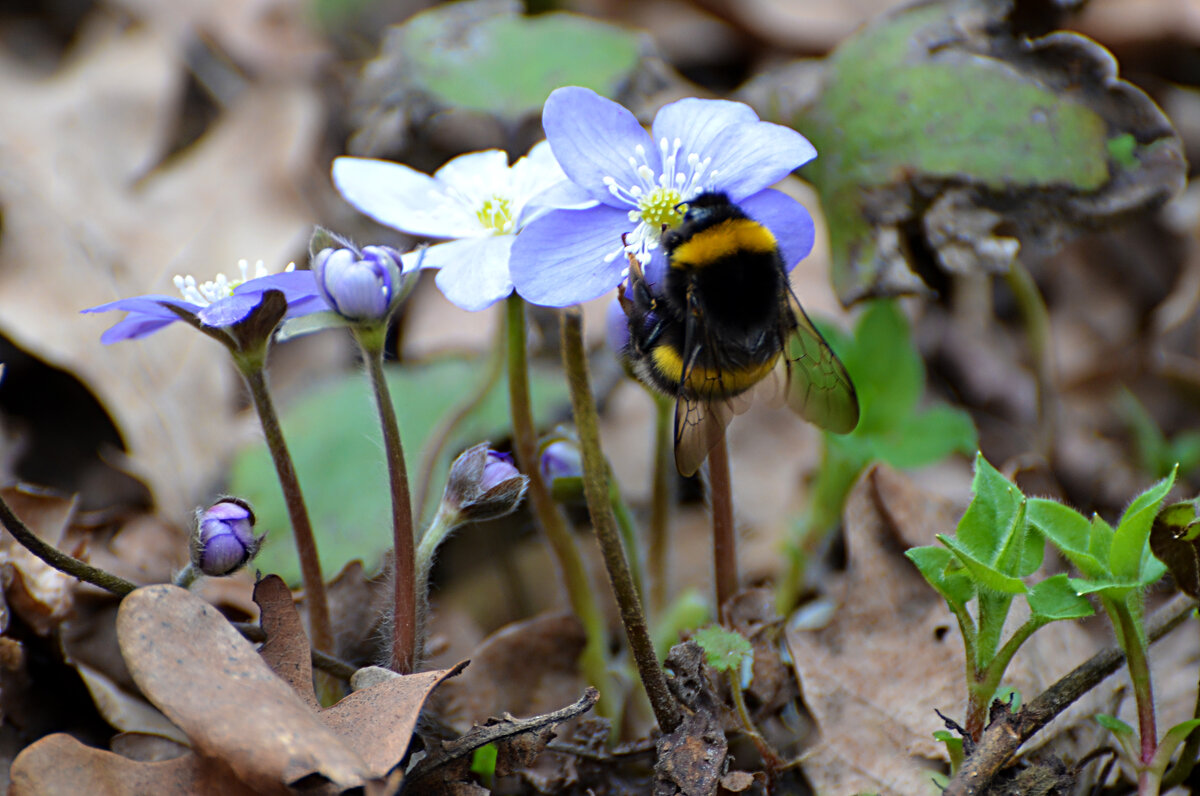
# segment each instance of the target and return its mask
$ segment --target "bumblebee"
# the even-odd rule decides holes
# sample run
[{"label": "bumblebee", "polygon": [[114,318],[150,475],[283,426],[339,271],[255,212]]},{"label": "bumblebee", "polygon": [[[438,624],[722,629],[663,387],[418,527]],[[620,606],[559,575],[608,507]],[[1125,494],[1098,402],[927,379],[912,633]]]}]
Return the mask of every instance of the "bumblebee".
[{"label": "bumblebee", "polygon": [[790,289],[787,271],[775,237],[767,227],[751,219],[723,193],[709,192],[690,200],[680,227],[663,232],[662,242],[669,262],[662,284],[652,289],[635,258],[630,257],[629,285],[619,296],[631,332],[626,352],[639,379],[676,400],[674,430],[676,466],[682,475],[692,476],[722,438],[730,419],[748,408],[751,389],[766,383],[781,391],[789,407],[809,421],[836,433],[848,433],[858,424],[859,410],[855,389],[841,362],[812,324]]}]

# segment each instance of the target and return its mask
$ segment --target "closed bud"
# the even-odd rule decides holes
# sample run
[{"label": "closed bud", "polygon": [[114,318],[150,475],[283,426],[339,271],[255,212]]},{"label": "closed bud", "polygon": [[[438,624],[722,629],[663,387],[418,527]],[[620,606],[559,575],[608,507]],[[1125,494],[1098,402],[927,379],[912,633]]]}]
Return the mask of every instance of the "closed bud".
[{"label": "closed bud", "polygon": [[340,248],[324,248],[313,256],[312,267],[318,289],[331,307],[340,315],[349,320],[362,322],[385,321],[407,293],[407,289],[414,282],[404,272],[400,253],[395,249],[385,246],[367,246],[360,250],[348,246]]},{"label": "closed bud", "polygon": [[492,450],[484,443],[471,448],[459,456],[452,465],[443,499],[444,509],[455,513],[461,522],[474,522],[501,517],[514,511],[523,499],[529,480],[517,470],[510,455]]},{"label": "closed bud", "polygon": [[251,560],[258,551],[263,539],[253,534],[255,517],[248,503],[237,498],[225,498],[207,509],[197,513],[197,527],[191,542],[191,561],[194,568],[206,575],[217,577],[231,574]]},{"label": "closed bud", "polygon": [[573,433],[560,427],[554,435],[544,440],[540,446],[539,467],[542,478],[556,501],[567,503],[583,501],[582,468],[582,455]]}]

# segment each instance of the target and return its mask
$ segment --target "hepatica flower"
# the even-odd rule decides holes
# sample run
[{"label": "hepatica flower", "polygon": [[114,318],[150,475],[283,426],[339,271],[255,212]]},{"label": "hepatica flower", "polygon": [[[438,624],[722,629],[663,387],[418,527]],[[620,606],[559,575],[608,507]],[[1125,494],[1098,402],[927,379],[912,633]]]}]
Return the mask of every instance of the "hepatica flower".
[{"label": "hepatica flower", "polygon": [[648,133],[628,110],[586,88],[566,87],[552,92],[543,109],[543,125],[549,145],[563,170],[596,204],[588,208],[556,208],[529,222],[514,244],[510,266],[517,293],[533,303],[550,306],[565,306],[593,299],[616,287],[628,272],[628,255],[638,257],[652,285],[661,279],[666,265],[660,241],[662,230],[682,221],[683,203],[706,191],[721,191],[775,234],[789,270],[812,249],[814,225],[807,211],[790,197],[767,188],[816,156],[816,150],[802,135],[786,127],[761,121],[749,105],[728,101],[687,98],[662,107]]},{"label": "hepatica flower", "polygon": [[179,320],[216,336],[219,330],[228,330],[247,320],[264,303],[264,295],[269,291],[278,291],[286,301],[286,311],[282,317],[295,317],[330,309],[319,293],[311,271],[294,271],[291,264],[283,273],[269,274],[261,260],[257,263],[252,277],[247,260],[238,262],[242,278],[231,280],[221,273],[214,280],[198,284],[193,276],[175,276],[175,284],[182,296],[147,295],[123,299],[83,310],[84,314],[123,310],[128,312],[127,316],[103,333],[100,340],[106,344],[145,337]]},{"label": "hepatica flower", "polygon": [[440,269],[435,282],[448,300],[469,312],[484,309],[512,292],[513,286],[509,271],[509,255],[517,233],[534,217],[552,207],[591,205],[592,201],[568,181],[544,141],[509,167],[507,154],[499,149],[470,153],[452,159],[430,176],[398,163],[364,158],[340,157],[333,162],[333,181],[344,198],[359,211],[387,226],[421,237],[453,239],[427,248],[422,267]]}]

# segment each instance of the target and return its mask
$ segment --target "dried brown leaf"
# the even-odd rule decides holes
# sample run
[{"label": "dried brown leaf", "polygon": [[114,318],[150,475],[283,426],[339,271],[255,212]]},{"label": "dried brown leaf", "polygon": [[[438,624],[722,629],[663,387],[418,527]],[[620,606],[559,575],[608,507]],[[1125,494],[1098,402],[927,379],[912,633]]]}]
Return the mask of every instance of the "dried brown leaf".
[{"label": "dried brown leaf", "polygon": [[471,665],[462,676],[448,682],[434,694],[433,703],[439,716],[464,733],[473,723],[505,712],[525,716],[543,714],[574,701],[585,686],[579,672],[577,660],[586,640],[577,618],[570,614],[548,614],[506,626],[485,640],[471,657]]},{"label": "dried brown leaf", "polygon": [[59,72],[42,79],[9,62],[0,63],[0,199],[4,207],[4,234],[0,244],[0,330],[19,347],[77,375],[106,405],[128,448],[127,466],[150,486],[162,514],[181,521],[205,497],[238,441],[236,434],[213,434],[212,425],[194,420],[234,409],[238,387],[232,369],[212,366],[220,352],[211,340],[182,327],[160,331],[152,340],[103,348],[95,338],[119,316],[79,317],[79,310],[121,297],[152,293],[174,293],[169,279],[174,272],[194,272],[203,279],[235,270],[238,258],[259,259],[278,269],[304,244],[310,212],[299,192],[313,161],[308,152],[319,134],[314,90],[296,86],[246,87],[198,141],[160,168],[150,171],[165,149],[184,85],[183,60],[165,39],[144,25],[89,29]]},{"label": "dried brown leaf", "polygon": [[[0,534],[0,573],[3,579],[4,599],[8,610],[14,613],[41,635],[47,635],[65,619],[71,608],[74,579],[51,567],[28,551],[9,533]],[[64,532],[75,511],[75,501],[57,496],[34,493],[15,487],[0,490],[5,500],[26,525],[45,542],[57,546],[61,544]]]},{"label": "dried brown leaf", "polygon": [[274,675],[248,642],[213,608],[185,590],[167,584],[141,588],[124,599],[117,618],[117,632],[130,672],[142,690],[189,738],[199,754],[224,760],[240,779],[254,787],[269,789],[317,775],[342,788],[360,785],[369,777],[365,762],[320,721],[288,685]]},{"label": "dried brown leaf", "polygon": [[260,623],[267,636],[266,642],[259,648],[258,653],[271,670],[285,682],[289,684],[304,703],[314,711],[319,709],[313,686],[310,644],[290,589],[278,575],[268,575],[257,583],[254,590],[254,599],[261,611]]},{"label": "dried brown leaf", "polygon": [[126,796],[131,793],[152,793],[158,796],[188,796],[201,793],[220,793],[224,796],[252,796],[265,793],[285,793],[284,789],[260,790],[246,786],[218,761],[190,754],[167,761],[148,763],[131,760],[114,753],[86,746],[67,734],[53,734],[25,748],[12,764],[10,796],[37,796],[74,793],[92,796]]},{"label": "dried brown leaf", "polygon": [[465,663],[454,668],[400,676],[352,693],[330,708],[321,711],[319,719],[334,731],[348,747],[356,750],[365,762],[370,776],[379,778],[384,776],[401,761],[408,747],[423,705],[434,688],[460,671]]}]

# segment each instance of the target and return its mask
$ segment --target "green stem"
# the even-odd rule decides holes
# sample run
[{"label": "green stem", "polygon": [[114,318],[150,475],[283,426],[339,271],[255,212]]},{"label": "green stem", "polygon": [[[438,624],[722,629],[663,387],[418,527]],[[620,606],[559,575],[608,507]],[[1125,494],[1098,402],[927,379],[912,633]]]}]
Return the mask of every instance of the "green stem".
[{"label": "green stem", "polygon": [[1045,621],[1031,617],[1014,632],[987,665],[981,669],[977,669],[971,680],[971,692],[969,697],[966,729],[972,740],[978,740],[986,724],[993,698],[1013,657],[1023,643],[1037,630],[1044,625]]},{"label": "green stem", "polygon": [[264,349],[258,356],[237,356],[235,360],[247,384],[264,433],[265,441],[270,452],[283,493],[293,530],[308,605],[313,647],[326,653],[332,650],[333,640],[327,596],[316,544],[297,474],[286,444],[278,417],[267,384]]},{"label": "green stem", "polygon": [[607,666],[607,644],[604,620],[597,605],[580,552],[540,473],[537,435],[532,416],[528,376],[525,303],[514,293],[506,301],[507,332],[506,337],[509,388],[515,452],[519,470],[529,478],[528,495],[536,518],[555,556],[573,610],[583,626],[587,640],[580,662],[587,681],[601,691],[596,710],[601,717],[615,716],[615,687],[611,687]]},{"label": "green stem", "polygon": [[1038,449],[1048,457],[1052,451],[1055,432],[1053,369],[1052,348],[1050,344],[1050,318],[1044,299],[1031,274],[1018,259],[1014,259],[1009,270],[1005,274],[1006,281],[1017,303],[1035,365],[1034,370],[1038,388],[1039,432]]},{"label": "green stem", "polygon": [[648,558],[650,593],[649,607],[656,616],[665,610],[668,604],[668,559],[670,510],[675,471],[673,452],[673,402],[666,398],[655,394],[655,423],[654,456],[649,533]]},{"label": "green stem", "polygon": [[173,584],[185,589],[189,588],[197,580],[199,573],[196,567],[189,561],[173,579]]},{"label": "green stem", "polygon": [[713,547],[717,616],[721,618],[723,608],[737,591],[739,581],[736,548],[736,536],[733,519],[732,494],[728,452],[724,430],[721,430],[717,444],[708,455],[713,538]]},{"label": "green stem", "polygon": [[[1140,749],[1139,770],[1141,774],[1148,774],[1146,769],[1153,760],[1158,743],[1151,674],[1148,661],[1145,637],[1135,621],[1126,600],[1105,599],[1105,603],[1114,619],[1120,624],[1128,667],[1136,701],[1139,726]],[[1151,783],[1143,783],[1144,777],[1139,776],[1139,796],[1147,796],[1149,792],[1158,793],[1158,783],[1154,781],[1152,791],[1142,790]]]},{"label": "green stem", "polygon": [[639,599],[644,602],[645,597],[640,550],[634,521],[631,513],[623,498],[618,482],[610,470],[608,474],[608,493],[609,503],[617,524],[626,554],[632,577]]},{"label": "green stem", "polygon": [[19,543],[49,566],[81,581],[89,583],[116,595],[123,597],[138,588],[136,584],[88,564],[67,554],[48,544],[39,537],[16,515],[8,504],[0,496],[0,521]]},{"label": "green stem", "polygon": [[393,612],[390,669],[402,674],[412,673],[416,665],[417,629],[417,593],[414,565],[414,536],[412,508],[404,453],[395,410],[383,368],[386,324],[368,328],[354,327],[354,336],[362,351],[380,418],[387,462],[392,509],[393,549]]},{"label": "green stem", "polygon": [[562,353],[582,456],[584,489],[590,517],[595,530],[632,653],[656,719],[663,732],[672,732],[681,721],[679,708],[667,687],[664,673],[657,660],[640,601],[608,501],[608,470],[600,442],[598,416],[594,397],[591,391],[582,327],[582,314],[577,306],[562,311]]},{"label": "green stem", "polygon": [[501,328],[497,333],[493,348],[488,357],[486,372],[477,385],[449,414],[442,418],[424,448],[418,475],[418,487],[416,492],[419,502],[415,517],[425,518],[430,502],[437,497],[433,492],[436,481],[434,474],[444,469],[440,465],[444,452],[462,423],[476,411],[491,392],[503,371],[505,340],[503,329],[506,315],[499,313]]},{"label": "green stem", "polygon": [[422,535],[416,549],[415,560],[416,582],[415,593],[418,606],[416,613],[416,656],[420,657],[426,633],[425,623],[428,613],[428,583],[437,549],[450,533],[461,524],[460,519],[456,512],[442,504],[431,523]]}]

